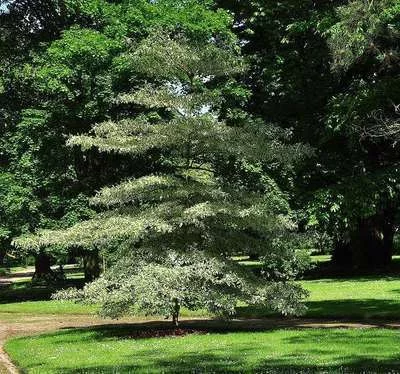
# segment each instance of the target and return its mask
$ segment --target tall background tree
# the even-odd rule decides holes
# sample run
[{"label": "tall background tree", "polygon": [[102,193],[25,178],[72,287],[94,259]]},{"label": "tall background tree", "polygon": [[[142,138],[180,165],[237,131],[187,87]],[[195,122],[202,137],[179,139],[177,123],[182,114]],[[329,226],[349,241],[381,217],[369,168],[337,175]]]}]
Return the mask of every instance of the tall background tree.
[{"label": "tall background tree", "polygon": [[249,110],[293,130],[294,138],[311,144],[315,150],[315,157],[298,173],[289,177],[287,185],[292,198],[292,206],[300,209],[304,227],[315,228],[330,235],[334,241],[333,260],[340,268],[383,268],[390,263],[396,226],[398,190],[397,175],[398,152],[396,134],[398,94],[396,80],[399,7],[394,1],[298,1],[276,2],[243,1],[223,2],[219,3],[235,12],[236,22],[235,31],[241,39],[252,70],[245,81],[253,93]]},{"label": "tall background tree", "polygon": [[[333,261],[342,268],[383,268],[390,263],[398,212],[398,98],[397,81],[398,69],[399,7],[396,1],[327,0],[321,1],[183,1],[146,1],[64,0],[2,1],[0,48],[2,59],[0,83],[1,179],[7,193],[22,197],[16,206],[1,205],[3,247],[8,247],[11,236],[44,228],[64,228],[93,216],[96,209],[88,208],[87,199],[101,186],[113,184],[128,176],[141,176],[155,171],[154,164],[138,156],[120,155],[105,156],[93,149],[85,154],[65,146],[66,136],[88,131],[93,123],[135,114],[143,109],[134,104],[126,104],[123,108],[115,106],[114,99],[128,88],[141,83],[146,77],[138,73],[126,55],[127,51],[149,35],[154,28],[161,27],[174,35],[184,35],[191,41],[228,40],[237,34],[249,69],[241,78],[242,86],[229,82],[223,88],[220,115],[229,124],[249,120],[244,110],[251,113],[253,119],[275,124],[286,131],[293,141],[311,144],[316,156],[308,160],[301,170],[283,167],[279,162],[251,165],[233,160],[219,165],[219,171],[232,181],[242,180],[246,186],[256,186],[261,175],[267,173],[289,197],[291,207],[298,213],[301,230],[316,229],[330,235],[334,241]],[[96,249],[89,253],[75,247],[75,252],[86,256],[86,263],[96,265]],[[45,252],[54,253],[55,249],[47,248]],[[88,269],[87,279],[94,278]],[[19,224],[19,217],[23,217],[24,224]]]},{"label": "tall background tree", "polygon": [[326,131],[324,166],[325,186],[317,192],[312,203],[313,218],[324,227],[328,229],[337,240],[333,258],[334,262],[342,267],[352,267],[374,269],[385,268],[390,264],[393,252],[393,240],[396,229],[399,203],[399,193],[398,172],[399,152],[396,129],[398,114],[397,106],[400,99],[398,86],[399,60],[398,52],[400,8],[396,1],[353,1],[336,9],[338,20],[327,32],[327,39],[332,57],[331,69],[338,84],[326,107],[326,112],[323,119]]},{"label": "tall background tree", "polygon": [[[141,79],[134,74],[131,66],[121,56],[133,43],[141,40],[155,27],[160,26],[178,33],[184,33],[193,38],[206,38],[217,32],[228,38],[230,17],[225,12],[210,10],[207,1],[203,4],[196,1],[159,1],[155,3],[139,1],[133,4],[129,1],[110,2],[99,0],[76,1],[72,0],[57,1],[44,0],[38,2],[30,1],[4,2],[0,17],[2,66],[1,71],[1,130],[2,134],[1,173],[12,174],[13,180],[27,190],[33,209],[24,213],[25,224],[11,230],[15,217],[4,212],[2,224],[14,235],[43,228],[67,227],[83,219],[89,218],[94,212],[88,206],[86,198],[102,185],[115,182],[125,175],[141,174],[142,160],[125,156],[103,157],[95,150],[84,155],[65,146],[67,135],[88,131],[94,122],[104,120],[113,116],[113,98],[128,84]],[[49,272],[47,254],[55,253],[53,248],[46,248],[45,253],[37,254],[37,272]],[[126,112],[132,112],[136,108],[126,108]]]}]

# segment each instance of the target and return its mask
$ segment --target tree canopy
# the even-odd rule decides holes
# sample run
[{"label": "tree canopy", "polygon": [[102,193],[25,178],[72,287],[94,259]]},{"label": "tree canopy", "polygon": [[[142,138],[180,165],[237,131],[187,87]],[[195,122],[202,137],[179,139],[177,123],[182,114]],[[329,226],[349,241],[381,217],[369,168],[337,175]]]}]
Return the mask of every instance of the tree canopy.
[{"label": "tree canopy", "polygon": [[[89,257],[96,263],[92,275],[88,270],[87,281],[99,276],[99,253],[103,254],[111,269],[82,291],[67,292],[61,296],[102,302],[104,314],[116,316],[134,305],[151,313],[157,309],[176,318],[181,305],[231,313],[237,300],[269,304],[285,313],[297,312],[303,293],[289,282],[308,266],[305,254],[320,247],[333,252],[333,262],[341,269],[383,269],[391,263],[399,220],[399,138],[400,92],[398,88],[400,8],[396,0],[259,1],[191,0],[112,0],[0,1],[0,53],[3,63],[0,69],[0,262],[7,251],[35,255],[38,261],[67,253]],[[241,253],[262,260],[262,276],[257,280],[231,259]],[[145,293],[152,294],[153,305],[146,302]]]}]

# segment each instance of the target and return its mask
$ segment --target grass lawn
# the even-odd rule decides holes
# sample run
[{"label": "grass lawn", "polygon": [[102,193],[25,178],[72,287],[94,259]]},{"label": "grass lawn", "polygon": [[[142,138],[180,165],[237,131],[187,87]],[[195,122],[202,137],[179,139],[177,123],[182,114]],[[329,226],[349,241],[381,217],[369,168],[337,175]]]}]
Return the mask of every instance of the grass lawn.
[{"label": "grass lawn", "polygon": [[[144,325],[137,324],[123,327],[104,327],[96,329],[76,329],[40,336],[13,339],[7,342],[6,348],[13,360],[30,373],[121,373],[125,372],[146,373],[153,372],[175,373],[188,372],[192,373],[211,372],[330,372],[386,372],[400,367],[400,330],[379,328],[357,329],[319,328],[295,329],[283,328],[267,331],[232,331],[220,332],[210,330],[206,333],[177,337],[133,339],[135,329],[149,328]],[[359,277],[298,281],[311,293],[307,302],[308,310],[304,317],[346,319],[363,319],[367,318],[400,319],[400,276],[377,276]],[[7,290],[0,290],[0,320],[14,322],[20,317],[47,315],[69,316],[94,314],[96,306],[81,305],[46,300],[49,290],[30,288],[29,283],[17,283]],[[240,306],[238,316],[257,318],[271,316],[269,311]],[[207,313],[199,311],[193,312],[182,310],[182,317],[206,317]],[[32,301],[12,302],[7,301],[16,295],[23,297],[33,297]],[[315,261],[326,261],[325,257]]]},{"label": "grass lawn", "polygon": [[[50,300],[43,301],[32,301],[13,303],[0,304],[0,324],[2,320],[13,321],[24,317],[46,315],[64,315],[67,317],[73,315],[96,315],[97,306],[93,305],[88,305],[78,304],[71,302],[62,302]],[[192,311],[182,308],[181,313],[181,317],[186,318],[198,318],[213,317],[205,310]],[[131,317],[135,318],[146,319],[153,319],[156,317],[146,316],[140,313],[136,313]]]},{"label": "grass lawn", "polygon": [[330,261],[331,259],[331,255],[312,255],[311,258],[311,262],[315,264],[322,263],[326,263]]},{"label": "grass lawn", "polygon": [[[300,281],[302,285],[310,294],[306,304],[308,309],[304,317],[321,318],[358,319],[366,319],[370,318],[381,319],[395,319],[400,318],[400,277],[377,277],[366,277],[335,279],[312,280]],[[258,317],[267,317],[272,314],[268,311],[258,308],[238,307],[240,316],[257,318]]]},{"label": "grass lawn", "polygon": [[[27,338],[18,338],[6,342],[6,350],[19,366],[31,373],[163,373],[242,372],[266,372],[289,371],[294,373],[322,371],[329,372],[345,372],[362,370],[385,371],[400,367],[400,330],[386,329],[307,329],[299,330],[285,329],[260,332],[238,332],[195,334],[179,337],[136,339],[120,336],[114,327],[90,330],[68,330],[60,333]],[[130,333],[125,326],[124,333]]]},{"label": "grass lawn", "polygon": [[[0,265],[0,275],[16,275],[20,274],[21,276],[25,274],[29,276],[33,274],[35,270],[35,266],[21,266],[5,267],[1,267]],[[66,264],[68,265],[63,265],[63,268],[66,273],[72,273],[78,271],[80,271],[79,266],[78,264]],[[59,270],[59,265],[55,265],[51,267],[54,270]]]},{"label": "grass lawn", "polygon": [[4,314],[26,314],[41,315],[45,314],[70,315],[81,315],[94,314],[96,311],[96,307],[91,305],[76,304],[72,302],[44,301],[26,301],[28,302],[12,303],[0,304],[0,320]]},{"label": "grass lawn", "polygon": [[311,293],[307,305],[309,309],[307,313],[308,317],[376,318],[400,318],[400,277],[364,277],[340,279],[326,279],[300,282]]}]

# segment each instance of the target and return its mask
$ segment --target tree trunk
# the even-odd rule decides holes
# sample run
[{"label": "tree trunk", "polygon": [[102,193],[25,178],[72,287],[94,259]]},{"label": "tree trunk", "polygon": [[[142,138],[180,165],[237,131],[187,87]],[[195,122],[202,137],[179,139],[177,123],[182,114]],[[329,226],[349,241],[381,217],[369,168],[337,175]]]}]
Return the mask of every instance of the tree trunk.
[{"label": "tree trunk", "polygon": [[9,249],[10,249],[11,244],[11,240],[7,239],[4,239],[0,241],[0,266],[3,266],[5,261],[5,258]]},{"label": "tree trunk", "polygon": [[336,242],[334,248],[332,255],[332,263],[336,266],[340,267],[342,269],[349,269],[353,267],[352,253],[351,242],[350,244],[350,239],[346,238],[342,238]]},{"label": "tree trunk", "polygon": [[38,279],[45,279],[49,277],[53,277],[54,274],[51,268],[51,260],[49,256],[44,253],[40,253],[35,256],[35,272],[33,276],[33,279],[37,280]]},{"label": "tree trunk", "polygon": [[254,261],[255,261],[259,260],[260,256],[258,253],[249,253],[249,260]]},{"label": "tree trunk", "polygon": [[95,251],[86,252],[83,257],[84,271],[85,278],[85,282],[91,282],[98,278],[99,277],[101,272],[100,259],[99,254],[97,250],[93,250]]},{"label": "tree trunk", "polygon": [[394,215],[392,211],[386,210],[372,217],[360,219],[357,226],[357,230],[355,230],[349,235],[347,239],[343,239],[337,243],[332,258],[333,263],[345,269],[379,270],[387,268],[391,262],[393,251],[394,225]]},{"label": "tree trunk", "polygon": [[174,326],[177,327],[179,326],[179,322],[180,306],[178,299],[175,298],[173,301],[174,305],[173,316],[172,314],[173,320],[173,322],[172,320]]},{"label": "tree trunk", "polygon": [[0,247],[0,266],[3,266],[4,264],[4,260],[7,252],[5,248],[4,247]]}]

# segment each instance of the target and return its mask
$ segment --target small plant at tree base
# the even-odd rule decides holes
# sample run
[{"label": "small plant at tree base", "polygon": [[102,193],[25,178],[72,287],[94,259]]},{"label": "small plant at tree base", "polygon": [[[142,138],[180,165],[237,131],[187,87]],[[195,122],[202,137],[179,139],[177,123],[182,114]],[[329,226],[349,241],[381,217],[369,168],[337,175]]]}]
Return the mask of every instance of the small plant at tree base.
[{"label": "small plant at tree base", "polygon": [[[288,204],[276,184],[271,183],[263,189],[253,190],[226,178],[222,165],[229,165],[232,159],[257,164],[270,162],[291,164],[304,155],[308,148],[297,145],[284,145],[277,129],[249,119],[238,124],[228,124],[221,119],[220,110],[224,100],[220,85],[243,71],[243,62],[233,47],[218,44],[217,39],[198,45],[183,38],[173,39],[158,32],[139,44],[128,57],[139,73],[151,82],[119,97],[118,105],[139,105],[151,111],[136,117],[102,123],[95,126],[91,134],[72,137],[68,143],[81,146],[85,150],[95,147],[101,151],[143,156],[151,152],[158,152],[160,169],[165,171],[122,182],[118,185],[102,189],[93,199],[93,203],[108,210],[94,218],[62,231],[43,231],[32,237],[21,238],[16,243],[23,247],[39,248],[48,245],[59,245],[92,248],[120,247],[114,263],[101,278],[80,290],[68,290],[57,293],[56,298],[100,303],[102,315],[115,318],[137,308],[149,314],[162,314],[171,317],[177,325],[181,306],[194,310],[200,308],[225,316],[233,315],[238,301],[267,306],[284,314],[301,313],[304,291],[283,277],[283,281],[255,279],[250,271],[235,264],[230,258],[240,250],[252,250],[262,254],[266,249],[266,241],[296,228],[289,216]],[[281,246],[271,246],[268,250],[281,252]]]}]

